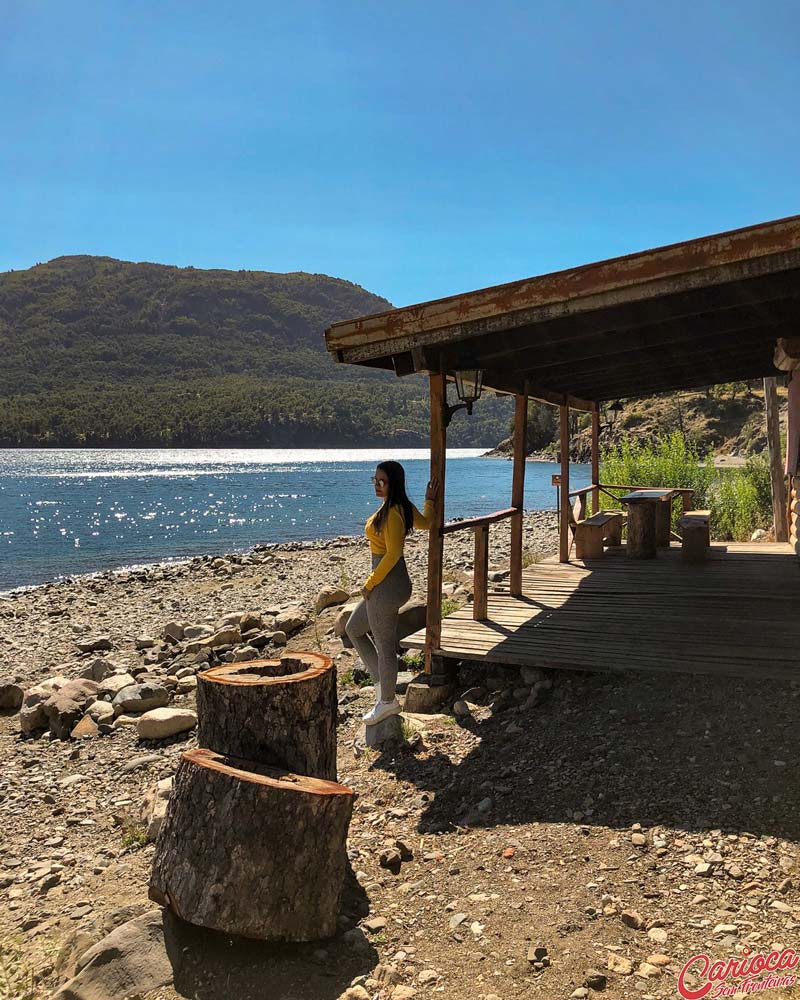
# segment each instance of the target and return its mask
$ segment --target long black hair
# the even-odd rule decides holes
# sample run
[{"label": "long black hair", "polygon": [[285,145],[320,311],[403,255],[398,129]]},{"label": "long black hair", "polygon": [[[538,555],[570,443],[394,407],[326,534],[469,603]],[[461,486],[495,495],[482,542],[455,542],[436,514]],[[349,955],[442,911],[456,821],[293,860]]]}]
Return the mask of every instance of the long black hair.
[{"label": "long black hair", "polygon": [[408,535],[413,527],[413,506],[406,493],[404,467],[396,461],[389,460],[378,464],[376,469],[385,473],[388,481],[388,492],[383,504],[376,514],[373,524],[376,530],[381,531],[389,513],[390,508],[396,505],[400,507],[403,514],[405,526],[405,535]]}]

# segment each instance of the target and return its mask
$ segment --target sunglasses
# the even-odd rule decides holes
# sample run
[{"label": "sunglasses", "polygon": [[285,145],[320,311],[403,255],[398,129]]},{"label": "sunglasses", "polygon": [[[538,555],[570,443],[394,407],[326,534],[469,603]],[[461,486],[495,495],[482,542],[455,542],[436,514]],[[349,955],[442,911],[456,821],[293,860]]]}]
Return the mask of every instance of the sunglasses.
[{"label": "sunglasses", "polygon": [[369,478],[373,485],[383,486],[388,484],[388,480],[373,476]]}]

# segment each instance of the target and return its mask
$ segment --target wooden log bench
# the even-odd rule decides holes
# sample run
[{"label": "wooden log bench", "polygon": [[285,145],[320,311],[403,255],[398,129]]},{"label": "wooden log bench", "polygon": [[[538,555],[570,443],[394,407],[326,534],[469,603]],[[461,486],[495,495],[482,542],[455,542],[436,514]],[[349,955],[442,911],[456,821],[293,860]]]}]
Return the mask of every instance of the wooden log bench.
[{"label": "wooden log bench", "polygon": [[678,525],[682,533],[682,545],[681,552],[683,559],[692,562],[702,561],[706,559],[710,546],[710,531],[709,526],[710,510],[689,510],[680,518]]},{"label": "wooden log bench", "polygon": [[606,510],[583,519],[576,519],[575,526],[576,559],[590,559],[603,557],[605,540],[611,545],[621,545],[625,515],[620,511]]}]

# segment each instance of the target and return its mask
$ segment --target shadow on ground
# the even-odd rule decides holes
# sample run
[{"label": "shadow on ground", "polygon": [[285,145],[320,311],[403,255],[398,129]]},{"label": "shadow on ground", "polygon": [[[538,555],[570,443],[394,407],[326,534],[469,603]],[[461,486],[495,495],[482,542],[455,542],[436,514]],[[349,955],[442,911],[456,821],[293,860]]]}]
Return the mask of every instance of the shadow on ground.
[{"label": "shadow on ground", "polygon": [[[485,826],[539,822],[579,822],[626,829],[636,822],[685,830],[714,829],[800,840],[800,786],[795,765],[800,756],[800,692],[787,681],[759,681],[686,675],[557,673],[549,699],[522,713],[503,712],[469,726],[482,741],[458,764],[437,749],[436,732],[425,736],[429,753],[382,754],[375,764],[434,794],[418,826],[422,832],[440,832],[458,825]],[[511,721],[522,731],[507,733]]]},{"label": "shadow on ground", "polygon": [[148,911],[121,925],[79,957],[72,971],[77,974],[56,993],[54,1000],[99,1000],[106,997],[157,995],[164,987],[190,1000],[336,1000],[358,975],[368,976],[379,962],[377,953],[355,922],[369,912],[368,900],[348,864],[342,904],[342,932],[332,939],[302,944],[270,943],[227,935],[188,924],[167,909]]}]

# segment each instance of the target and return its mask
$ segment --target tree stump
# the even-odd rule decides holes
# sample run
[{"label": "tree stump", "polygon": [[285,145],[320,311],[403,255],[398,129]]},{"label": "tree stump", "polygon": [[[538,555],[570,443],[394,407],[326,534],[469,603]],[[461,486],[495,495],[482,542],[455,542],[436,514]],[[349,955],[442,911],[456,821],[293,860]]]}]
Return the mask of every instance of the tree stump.
[{"label": "tree stump", "polygon": [[333,936],[337,929],[337,916],[346,860],[345,841],[353,807],[354,791],[336,783],[291,773],[197,748],[182,755],[163,827],[157,843],[148,896],[193,924],[260,940],[307,941]]},{"label": "tree stump", "polygon": [[627,532],[627,546],[626,553],[628,557],[643,559],[656,557],[656,519],[654,502],[650,501],[629,502]]},{"label": "tree stump", "polygon": [[336,721],[337,717],[336,672],[330,657],[314,653],[286,654],[279,659],[250,661],[219,666],[198,674],[197,696],[198,718],[198,744],[211,750],[300,774],[336,781]]}]

